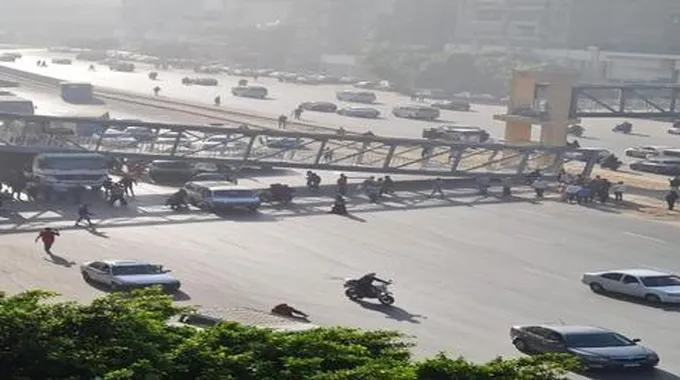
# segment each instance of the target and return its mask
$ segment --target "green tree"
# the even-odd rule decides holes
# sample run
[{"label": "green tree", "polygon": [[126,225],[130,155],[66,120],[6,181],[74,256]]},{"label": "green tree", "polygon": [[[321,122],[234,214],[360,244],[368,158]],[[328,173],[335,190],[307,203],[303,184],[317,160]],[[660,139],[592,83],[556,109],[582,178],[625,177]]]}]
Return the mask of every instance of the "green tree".
[{"label": "green tree", "polygon": [[53,292],[33,291],[9,297],[0,294],[0,380],[72,380],[89,379],[112,380],[344,380],[455,380],[459,379],[534,380],[554,380],[564,378],[564,369],[575,367],[572,359],[561,357],[545,357],[508,360],[497,359],[487,364],[474,364],[463,359],[451,359],[443,355],[421,362],[413,361],[409,352],[411,344],[397,333],[388,331],[366,331],[342,328],[323,328],[297,333],[276,332],[227,322],[204,330],[167,324],[170,318],[187,310],[173,305],[172,300],[158,289],[107,295],[86,305],[69,302],[55,302]]}]

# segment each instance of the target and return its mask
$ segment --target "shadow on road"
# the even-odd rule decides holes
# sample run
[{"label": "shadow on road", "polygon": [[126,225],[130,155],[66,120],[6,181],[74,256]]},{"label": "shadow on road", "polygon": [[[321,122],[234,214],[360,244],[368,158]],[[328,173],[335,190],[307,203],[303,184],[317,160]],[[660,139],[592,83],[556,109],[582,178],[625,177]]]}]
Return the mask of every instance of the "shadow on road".
[{"label": "shadow on road", "polygon": [[671,373],[660,369],[652,371],[639,371],[617,372],[595,372],[582,374],[583,377],[593,380],[680,380],[680,376]]},{"label": "shadow on road", "polygon": [[680,312],[680,305],[676,305],[662,304],[660,305],[648,303],[641,299],[619,294],[609,293],[598,293],[597,295],[619,301],[633,303],[639,305],[669,312]]},{"label": "shadow on road", "polygon": [[48,257],[45,258],[45,261],[47,261],[58,266],[62,266],[66,268],[70,268],[77,264],[76,262],[67,259],[57,254],[53,253],[48,253]]},{"label": "shadow on road", "polygon": [[406,322],[416,324],[420,324],[422,319],[426,319],[426,316],[417,314],[413,314],[399,307],[395,306],[388,306],[377,303],[373,303],[361,300],[354,301],[365,309],[370,310],[384,314],[388,319],[392,319],[398,322]]}]

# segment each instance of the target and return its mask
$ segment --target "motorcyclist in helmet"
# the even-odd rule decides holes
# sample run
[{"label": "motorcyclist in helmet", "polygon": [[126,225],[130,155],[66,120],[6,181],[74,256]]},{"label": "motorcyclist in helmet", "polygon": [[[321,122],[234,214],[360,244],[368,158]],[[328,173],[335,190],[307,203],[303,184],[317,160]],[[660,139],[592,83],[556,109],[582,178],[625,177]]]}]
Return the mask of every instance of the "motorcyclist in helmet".
[{"label": "motorcyclist in helmet", "polygon": [[378,282],[387,285],[388,285],[392,282],[385,280],[376,277],[376,273],[368,273],[363,276],[357,280],[357,287],[356,292],[362,297],[377,297],[376,290],[373,284],[374,282]]}]

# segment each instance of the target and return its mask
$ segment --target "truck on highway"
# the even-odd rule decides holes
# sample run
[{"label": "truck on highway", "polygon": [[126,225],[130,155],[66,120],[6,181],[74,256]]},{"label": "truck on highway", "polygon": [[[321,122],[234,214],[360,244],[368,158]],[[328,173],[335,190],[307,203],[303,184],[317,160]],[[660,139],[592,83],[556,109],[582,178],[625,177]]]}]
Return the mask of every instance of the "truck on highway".
[{"label": "truck on highway", "polygon": [[34,157],[31,168],[31,176],[39,184],[52,187],[56,185],[62,185],[68,187],[84,186],[85,187],[98,188],[102,186],[108,175],[108,161],[106,157],[100,154],[87,152],[79,153],[42,153]]}]

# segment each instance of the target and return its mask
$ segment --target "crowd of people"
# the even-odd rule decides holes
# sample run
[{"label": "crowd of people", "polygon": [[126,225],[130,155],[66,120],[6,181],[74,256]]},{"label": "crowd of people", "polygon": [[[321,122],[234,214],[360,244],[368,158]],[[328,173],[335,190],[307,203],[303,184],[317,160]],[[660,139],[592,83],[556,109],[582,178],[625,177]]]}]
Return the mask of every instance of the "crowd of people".
[{"label": "crowd of people", "polygon": [[623,201],[623,194],[627,191],[627,186],[621,181],[614,183],[605,178],[601,178],[599,175],[594,178],[587,178],[581,175],[573,175],[561,170],[558,176],[558,190],[562,195],[562,200],[569,203],[588,204],[597,201],[604,204],[610,201],[613,194],[614,202],[619,203]]}]

